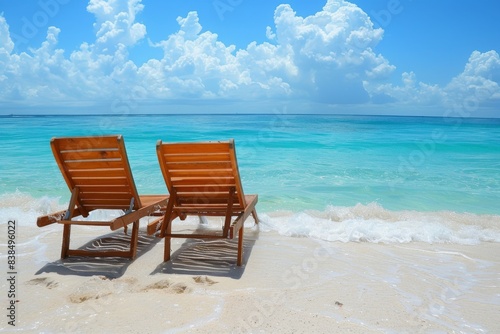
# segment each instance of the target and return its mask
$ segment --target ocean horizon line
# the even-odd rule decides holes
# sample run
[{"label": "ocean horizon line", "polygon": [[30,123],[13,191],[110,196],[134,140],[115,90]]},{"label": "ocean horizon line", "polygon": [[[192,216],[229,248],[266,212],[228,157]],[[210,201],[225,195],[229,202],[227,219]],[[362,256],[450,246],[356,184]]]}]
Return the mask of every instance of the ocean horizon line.
[{"label": "ocean horizon line", "polygon": [[4,114],[0,113],[0,118],[21,118],[50,117],[85,117],[89,116],[116,117],[121,117],[121,118],[130,116],[135,117],[156,116],[281,116],[320,116],[343,117],[351,117],[356,118],[361,117],[384,118],[408,118],[431,119],[459,119],[482,120],[493,120],[500,121],[500,117],[477,117],[469,116],[465,117],[455,116],[416,115],[404,115],[382,114],[355,114],[333,113],[298,113],[288,112],[286,113],[132,113],[126,114],[108,113],[98,114],[100,113],[73,114],[69,113],[51,114],[16,114],[12,113],[8,114]]}]

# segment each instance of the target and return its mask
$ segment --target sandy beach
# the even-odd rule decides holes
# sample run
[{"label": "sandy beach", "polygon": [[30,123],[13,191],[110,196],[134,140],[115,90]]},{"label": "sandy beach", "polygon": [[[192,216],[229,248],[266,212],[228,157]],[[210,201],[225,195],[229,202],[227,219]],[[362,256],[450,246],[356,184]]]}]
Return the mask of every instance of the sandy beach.
[{"label": "sandy beach", "polygon": [[[61,226],[52,225],[42,229],[20,225],[18,235],[16,327],[9,325],[5,319],[0,326],[2,331],[30,333],[207,333],[498,333],[500,329],[497,318],[500,311],[499,260],[500,244],[484,243],[472,246],[422,243],[390,244],[324,242],[310,238],[289,237],[248,224],[246,228],[244,267],[235,267],[236,245],[233,241],[210,241],[173,239],[172,262],[162,263],[163,241],[149,236],[142,229],[137,260],[73,258],[60,260]],[[72,247],[119,247],[127,241],[123,232],[81,227],[73,233]],[[8,283],[3,279],[2,291],[8,290]]]}]

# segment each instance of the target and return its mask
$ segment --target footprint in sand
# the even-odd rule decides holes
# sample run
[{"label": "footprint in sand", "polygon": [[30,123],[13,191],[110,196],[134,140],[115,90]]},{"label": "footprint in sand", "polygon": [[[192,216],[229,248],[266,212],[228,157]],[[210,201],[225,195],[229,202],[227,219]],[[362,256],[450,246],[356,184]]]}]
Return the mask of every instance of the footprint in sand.
[{"label": "footprint in sand", "polygon": [[142,291],[146,292],[152,290],[156,290],[161,289],[161,290],[169,288],[171,284],[168,280],[164,279],[166,280],[162,280],[149,285],[142,289]]},{"label": "footprint in sand", "polygon": [[49,289],[51,289],[56,288],[59,284],[59,283],[52,279],[45,277],[41,278],[37,278],[30,280],[25,283],[28,285],[39,285],[44,286]]},{"label": "footprint in sand", "polygon": [[191,292],[191,289],[186,285],[182,283],[176,283],[172,284],[170,281],[165,279],[154,283],[149,285],[142,289],[143,292],[147,292],[153,290],[163,290],[170,293],[180,294],[187,293]]},{"label": "footprint in sand", "polygon": [[215,284],[219,283],[218,282],[211,279],[206,276],[195,276],[197,277],[193,277],[193,279],[195,283],[204,285],[209,286]]},{"label": "footprint in sand", "polygon": [[89,280],[74,292],[68,296],[70,301],[77,304],[82,303],[89,300],[96,300],[101,299],[112,294],[112,292],[110,289],[109,280],[102,276],[97,276]]},{"label": "footprint in sand", "polygon": [[127,278],[120,278],[112,281],[111,284],[112,288],[115,293],[130,292],[136,292],[139,281],[139,279],[135,277],[129,277]]},{"label": "footprint in sand", "polygon": [[173,293],[180,294],[187,293],[191,292],[191,287],[190,289],[187,285],[180,283],[178,283],[171,286],[170,291]]},{"label": "footprint in sand", "polygon": [[82,303],[88,300],[96,300],[102,298],[106,296],[111,295],[111,292],[101,292],[97,293],[89,291],[90,292],[77,292],[70,295],[69,296],[70,301],[77,304]]}]

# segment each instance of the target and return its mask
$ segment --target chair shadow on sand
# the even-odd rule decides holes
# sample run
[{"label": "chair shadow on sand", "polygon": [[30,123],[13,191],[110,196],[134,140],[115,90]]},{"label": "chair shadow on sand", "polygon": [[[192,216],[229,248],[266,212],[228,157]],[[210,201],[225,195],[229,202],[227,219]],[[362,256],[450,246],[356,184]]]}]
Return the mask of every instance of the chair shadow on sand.
[{"label": "chair shadow on sand", "polygon": [[[206,275],[210,276],[229,277],[235,279],[239,279],[244,274],[245,266],[236,266],[236,261],[238,250],[238,239],[206,239],[190,238],[185,240],[182,244],[171,256],[171,260],[166,262],[160,263],[157,267],[151,274],[174,274],[200,276]],[[257,225],[253,227],[245,229],[245,237],[243,243],[243,263],[246,264],[251,254],[254,244],[258,240],[259,226]],[[198,230],[193,233],[201,232]]]},{"label": "chair shadow on sand", "polygon": [[[157,257],[159,264],[151,274],[169,274],[223,276],[238,279],[243,275],[245,266],[237,267],[235,261],[238,250],[237,239],[185,239],[182,245],[173,253],[170,261],[162,262],[162,256]],[[139,261],[140,257],[164,241],[154,236],[149,236],[145,230],[139,229],[137,256],[135,260],[121,257],[93,257],[73,256],[48,263],[36,272],[36,276],[45,273],[56,273],[62,275],[93,276],[103,276],[109,279],[119,278],[124,275],[129,265],[135,261]],[[127,236],[121,231],[116,231],[96,238],[78,248],[93,251],[100,250],[127,250],[130,245],[130,232]],[[254,245],[258,238],[258,226],[251,228],[246,228],[243,246],[243,262],[247,263]]]},{"label": "chair shadow on sand", "polygon": [[[47,264],[38,271],[36,275],[53,272],[62,275],[95,276],[93,275],[103,276],[110,279],[119,278],[125,273],[128,266],[154,247],[161,239],[152,236],[148,236],[145,230],[140,229],[138,237],[137,255],[135,260],[122,257],[94,257],[72,256],[52,262]],[[112,250],[127,251],[130,246],[130,231],[127,235],[121,231],[116,231],[96,238],[82,246],[78,249],[93,251]]]}]

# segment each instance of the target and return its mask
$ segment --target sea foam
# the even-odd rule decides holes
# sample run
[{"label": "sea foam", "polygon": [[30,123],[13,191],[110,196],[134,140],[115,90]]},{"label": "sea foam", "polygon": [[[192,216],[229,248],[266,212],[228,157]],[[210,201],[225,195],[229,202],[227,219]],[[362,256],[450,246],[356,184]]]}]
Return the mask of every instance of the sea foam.
[{"label": "sea foam", "polygon": [[429,243],[452,243],[470,245],[477,244],[481,242],[500,242],[500,215],[481,215],[466,213],[458,213],[445,211],[439,212],[395,211],[386,210],[375,202],[367,205],[358,204],[352,207],[345,207],[329,206],[323,211],[277,212],[261,214],[261,231],[276,231],[283,235],[297,237],[309,237],[329,241],[352,242],[390,243],[424,242]]},{"label": "sea foam", "polygon": [[[500,215],[483,215],[445,211],[428,212],[414,211],[394,211],[388,210],[376,203],[365,204],[359,204],[351,207],[337,206],[328,206],[322,211],[305,210],[297,212],[289,211],[279,211],[261,212],[257,206],[260,220],[259,229],[264,233],[273,231],[285,236],[296,237],[308,237],[327,241],[352,242],[387,243],[407,243],[414,242],[437,243],[448,243],[468,245],[472,245],[484,242],[500,242]],[[9,220],[15,219],[20,226],[35,226],[37,217],[46,214],[67,208],[67,203],[60,203],[60,198],[44,196],[38,199],[20,191],[9,194],[0,195],[0,222],[5,223]],[[118,213],[114,211],[94,212],[91,219],[113,219]],[[208,222],[204,220],[190,219],[186,224],[201,224]],[[251,217],[245,224],[247,228],[255,228]],[[210,224],[216,225],[220,222],[211,220]]]}]

